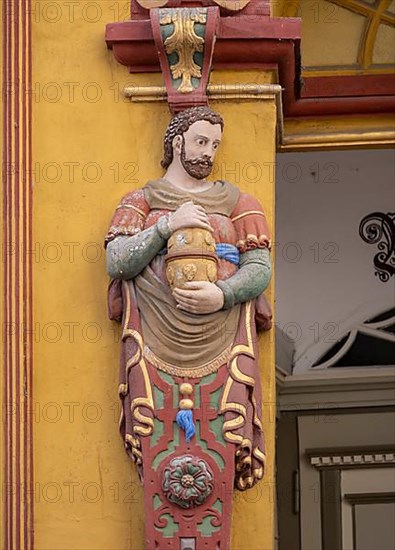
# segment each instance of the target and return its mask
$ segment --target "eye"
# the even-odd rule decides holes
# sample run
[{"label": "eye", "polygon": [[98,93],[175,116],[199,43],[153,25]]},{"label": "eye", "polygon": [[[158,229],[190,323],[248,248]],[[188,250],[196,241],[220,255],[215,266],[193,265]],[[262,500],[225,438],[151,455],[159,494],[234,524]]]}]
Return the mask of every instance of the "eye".
[{"label": "eye", "polygon": [[204,146],[207,142],[206,140],[202,138],[198,138],[197,143],[199,144],[197,145]]},{"label": "eye", "polygon": [[214,143],[213,145],[213,149],[216,150],[218,149],[219,145],[218,143]]}]

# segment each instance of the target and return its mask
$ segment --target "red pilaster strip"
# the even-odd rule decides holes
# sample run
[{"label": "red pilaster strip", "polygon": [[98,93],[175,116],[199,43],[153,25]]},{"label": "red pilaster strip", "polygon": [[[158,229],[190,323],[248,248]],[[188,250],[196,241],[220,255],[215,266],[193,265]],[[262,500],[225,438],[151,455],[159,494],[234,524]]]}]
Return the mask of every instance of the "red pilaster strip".
[{"label": "red pilaster strip", "polygon": [[32,410],[32,268],[30,252],[32,241],[32,188],[30,180],[32,158],[31,151],[31,134],[32,104],[29,92],[31,88],[31,0],[15,0],[3,2],[3,96],[4,112],[3,135],[3,230],[3,325],[4,363],[3,373],[4,403],[4,477],[3,494],[4,512],[3,549],[8,550],[33,550],[33,524],[32,419],[28,412]]}]

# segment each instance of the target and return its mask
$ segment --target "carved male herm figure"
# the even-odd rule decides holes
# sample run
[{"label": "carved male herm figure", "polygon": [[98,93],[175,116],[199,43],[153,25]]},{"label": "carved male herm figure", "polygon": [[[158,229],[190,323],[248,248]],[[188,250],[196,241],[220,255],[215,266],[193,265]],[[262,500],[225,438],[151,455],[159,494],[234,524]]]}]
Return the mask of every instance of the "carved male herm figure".
[{"label": "carved male herm figure", "polygon": [[230,503],[233,483],[239,491],[251,487],[263,476],[265,459],[261,419],[261,398],[256,346],[256,328],[269,328],[270,313],[262,294],[269,283],[271,272],[269,231],[263,210],[257,200],[225,181],[208,181],[215,156],[222,139],[224,124],[220,115],[205,107],[196,107],[174,115],[165,135],[164,177],[124,196],[117,208],[106,238],[108,271],[112,279],[109,291],[110,317],[123,322],[120,393],[123,404],[121,431],[127,451],[137,464],[144,480],[146,507],[153,511],[152,526],[147,527],[147,544],[162,546],[170,537],[195,541],[197,549],[211,536],[209,548],[227,548],[220,535],[221,528],[229,532]]}]

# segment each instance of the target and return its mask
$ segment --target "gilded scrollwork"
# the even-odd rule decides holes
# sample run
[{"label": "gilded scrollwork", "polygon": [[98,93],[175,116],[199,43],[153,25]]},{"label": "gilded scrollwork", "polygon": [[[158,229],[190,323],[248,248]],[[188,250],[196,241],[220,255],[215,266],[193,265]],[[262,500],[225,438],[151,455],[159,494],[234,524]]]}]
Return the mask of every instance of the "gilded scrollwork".
[{"label": "gilded scrollwork", "polygon": [[[207,21],[207,10],[203,8],[173,9],[160,10],[160,22],[165,49],[169,59],[172,76],[174,81],[181,79],[181,84],[177,88],[179,92],[184,94],[193,92],[196,86],[193,83],[193,79],[201,79],[202,75],[202,65],[196,62],[196,54],[204,51],[205,40],[203,35],[198,34],[195,24],[205,25]],[[171,60],[175,53],[177,57],[177,61],[173,62]]]}]

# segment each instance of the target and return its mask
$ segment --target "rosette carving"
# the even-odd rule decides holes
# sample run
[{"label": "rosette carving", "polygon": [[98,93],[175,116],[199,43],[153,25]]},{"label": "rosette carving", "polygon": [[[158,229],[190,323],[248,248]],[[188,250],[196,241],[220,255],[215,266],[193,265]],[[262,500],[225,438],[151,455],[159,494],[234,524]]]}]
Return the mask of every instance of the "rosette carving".
[{"label": "rosette carving", "polygon": [[201,505],[212,493],[214,486],[214,480],[213,475],[207,463],[202,459],[194,456],[184,455],[171,460],[169,464],[164,470],[162,488],[167,499],[171,502],[185,509]]}]

